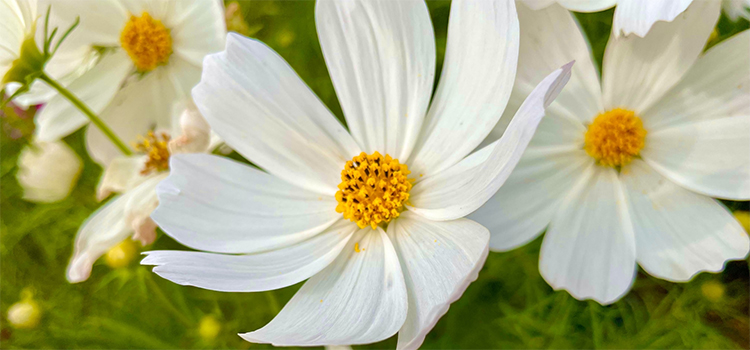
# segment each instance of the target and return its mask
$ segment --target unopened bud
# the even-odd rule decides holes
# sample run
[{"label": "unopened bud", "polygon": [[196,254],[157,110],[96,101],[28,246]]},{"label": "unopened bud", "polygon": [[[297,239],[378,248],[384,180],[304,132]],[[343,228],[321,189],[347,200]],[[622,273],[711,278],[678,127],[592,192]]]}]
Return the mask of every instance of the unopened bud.
[{"label": "unopened bud", "polygon": [[725,291],[725,287],[721,283],[716,281],[711,280],[706,282],[701,285],[701,290],[704,297],[710,301],[715,302],[719,301],[723,296]]},{"label": "unopened bud", "polygon": [[105,261],[107,265],[111,268],[115,269],[127,266],[134,258],[137,252],[137,248],[135,242],[129,238],[124,240],[117,245],[113,247],[106,253],[105,257]]},{"label": "unopened bud", "polygon": [[215,317],[210,315],[206,315],[200,320],[199,327],[199,335],[203,340],[208,341],[215,339],[218,335],[221,329],[221,325]]},{"label": "unopened bud", "polygon": [[8,321],[15,329],[33,329],[39,324],[41,316],[41,310],[37,303],[32,298],[27,298],[14,304],[9,308],[7,316]]}]

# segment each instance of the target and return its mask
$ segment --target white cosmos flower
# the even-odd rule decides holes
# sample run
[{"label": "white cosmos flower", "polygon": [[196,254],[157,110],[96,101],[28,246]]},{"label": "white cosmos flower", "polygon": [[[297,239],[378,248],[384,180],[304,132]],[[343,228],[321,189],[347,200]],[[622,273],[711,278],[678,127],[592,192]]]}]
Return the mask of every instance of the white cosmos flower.
[{"label": "white cosmos flower", "polygon": [[[610,39],[605,52],[601,86],[586,41],[571,14],[555,4],[539,12],[518,5],[522,36],[516,88],[511,98],[511,106],[543,76],[539,72],[571,59],[577,60],[570,83],[550,107],[521,161],[505,184],[491,200],[469,217],[491,229],[491,250],[507,251],[533,240],[547,228],[541,250],[540,273],[554,289],[565,289],[578,299],[591,298],[601,303],[612,303],[628,292],[638,265],[653,276],[672,281],[687,281],[701,271],[721,271],[727,260],[744,258],[748,252],[748,236],[724,206],[710,197],[738,200],[750,200],[750,32],[745,31],[700,54],[719,16],[719,2],[696,2],[672,23],[657,23],[645,38],[631,36]],[[492,133],[489,142],[502,134],[502,124]]]},{"label": "white cosmos flower", "polygon": [[[632,33],[641,37],[645,36],[656,22],[661,21],[669,22],[685,11],[694,0],[522,0],[530,9],[539,10],[556,3],[571,11],[584,12],[596,12],[608,9],[616,5],[613,23],[613,34],[618,38],[621,34],[628,35]],[[749,19],[747,7],[750,7],[750,0],[722,0],[728,16],[735,21],[741,16]],[[717,2],[717,0],[696,0],[700,2],[712,1]]]},{"label": "white cosmos flower", "polygon": [[26,147],[21,151],[18,160],[18,170],[16,177],[23,190],[23,198],[28,201],[46,203],[59,201],[67,197],[76,183],[82,167],[82,162],[80,158],[68,145],[61,141],[36,143]]},{"label": "white cosmos flower", "polygon": [[[225,40],[225,29],[222,4],[218,1],[160,0],[133,1],[127,0],[43,0],[51,5],[52,13],[49,26],[67,28],[80,15],[80,23],[61,47],[59,54],[96,58],[96,63],[65,86],[91,108],[125,142],[135,141],[139,135],[150,128],[170,129],[173,105],[189,98],[190,89],[199,81],[202,61],[205,55],[220,50]],[[59,139],[86,124],[89,120],[61,95],[55,95],[37,117],[37,137],[42,141]],[[87,129],[87,143],[89,151],[94,159],[105,165],[121,153],[96,127]]]},{"label": "white cosmos flower", "polygon": [[20,57],[22,44],[28,38],[34,36],[35,30],[34,24],[37,17],[37,2],[34,0],[0,0],[0,36],[0,82],[11,67],[14,61]]},{"label": "white cosmos flower", "polygon": [[[72,283],[84,281],[89,277],[94,262],[101,256],[129,236],[145,245],[152,243],[156,236],[156,225],[150,217],[151,213],[157,206],[156,185],[168,175],[168,162],[171,154],[205,152],[216,146],[211,141],[209,126],[194,106],[189,106],[179,115],[179,123],[175,122],[172,130],[157,130],[147,134],[139,145],[140,155],[128,157],[123,156],[114,158],[105,170],[98,188],[98,198],[102,200],[114,192],[119,194],[90,216],[77,233],[74,252],[68,267],[67,278]],[[180,136],[170,141],[169,134]]]},{"label": "white cosmos flower", "polygon": [[[44,39],[44,18],[48,3],[44,0],[38,4],[36,0],[0,0],[0,20],[3,24],[0,28],[0,80],[11,67],[13,61],[19,58],[22,42],[28,38],[35,38],[37,45],[40,50]],[[67,84],[85,72],[95,61],[96,55],[89,51],[83,52],[65,49],[69,46],[65,45],[46,63],[45,68],[46,73],[59,79],[61,83]],[[30,90],[14,98],[14,103],[25,108],[47,102],[54,94],[52,89],[40,80],[31,85]],[[22,85],[16,82],[12,82],[0,88],[7,87],[7,94],[11,95]],[[59,33],[67,29],[73,22],[60,24]],[[55,43],[61,38],[57,35]],[[38,13],[38,8],[42,10]]]},{"label": "white cosmos flower", "polygon": [[154,272],[174,282],[219,291],[246,292],[272,290],[308,281],[267,326],[240,336],[252,342],[302,346],[363,344],[383,340],[399,332],[398,348],[417,348],[437,321],[475,278],[488,253],[489,233],[484,227],[463,217],[483,204],[505,180],[534,132],[545,108],[563,86],[571,68],[557,69],[531,93],[500,141],[476,153],[469,155],[499,119],[510,95],[516,71],[519,33],[514,1],[454,1],[451,7],[445,60],[439,85],[430,104],[436,62],[434,35],[427,7],[423,1],[319,1],[315,8],[316,24],[323,53],[350,131],[345,129],[280,56],[263,43],[230,33],[225,52],[207,57],[201,82],[193,91],[194,100],[214,131],[238,152],[266,171],[212,155],[182,155],[171,158],[172,174],[157,187],[160,205],[151,216],[167,234],[189,247],[209,252],[151,251],[142,264],[155,265]]}]

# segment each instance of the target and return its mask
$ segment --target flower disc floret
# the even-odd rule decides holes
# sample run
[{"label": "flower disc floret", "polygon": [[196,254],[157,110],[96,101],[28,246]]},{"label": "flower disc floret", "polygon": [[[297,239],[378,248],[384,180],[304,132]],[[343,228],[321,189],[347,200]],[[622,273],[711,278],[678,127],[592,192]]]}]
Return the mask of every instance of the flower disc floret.
[{"label": "flower disc floret", "polygon": [[370,226],[374,229],[381,223],[387,223],[394,218],[398,217],[409,198],[409,192],[412,187],[412,180],[407,177],[410,173],[407,166],[388,155],[383,156],[377,152],[369,155],[364,152],[348,161],[341,173],[341,182],[338,186],[339,190],[336,194],[337,205],[336,211],[343,214],[344,218],[356,223],[361,228]]},{"label": "flower disc floret", "polygon": [[149,131],[145,136],[141,137],[141,141],[134,145],[135,149],[140,152],[145,153],[148,157],[144,167],[141,172],[142,175],[147,175],[153,172],[157,172],[169,170],[169,162],[170,152],[168,146],[171,137],[166,133],[160,133],[158,134],[153,131]]},{"label": "flower disc floret", "polygon": [[601,114],[597,116],[589,127],[585,135],[585,151],[602,166],[619,167],[626,165],[632,161],[633,157],[638,156],[645,143],[645,137],[647,133],[643,126],[641,119],[637,117],[633,111],[617,108]]},{"label": "flower disc floret", "polygon": [[169,30],[158,20],[152,18],[149,13],[145,12],[139,17],[132,14],[121,33],[120,38],[121,46],[128,54],[139,71],[146,72],[153,70],[159,65],[166,64],[172,52],[172,39]]}]

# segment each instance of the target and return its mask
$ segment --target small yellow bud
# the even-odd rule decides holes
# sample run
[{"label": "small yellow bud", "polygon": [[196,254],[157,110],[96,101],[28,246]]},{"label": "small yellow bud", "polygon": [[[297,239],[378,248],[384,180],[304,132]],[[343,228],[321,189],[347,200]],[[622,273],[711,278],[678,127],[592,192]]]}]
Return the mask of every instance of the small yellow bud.
[{"label": "small yellow bud", "polygon": [[721,283],[716,281],[711,280],[702,284],[701,290],[705,298],[713,302],[717,302],[722,298],[724,294],[725,288]]},{"label": "small yellow bud", "polygon": [[750,212],[738,210],[733,213],[735,217],[740,223],[746,232],[750,233]]},{"label": "small yellow bud", "polygon": [[288,28],[284,28],[279,31],[277,35],[276,39],[279,45],[280,46],[284,48],[288,47],[294,42],[295,38],[295,34],[292,30]]},{"label": "small yellow bud", "polygon": [[219,333],[221,329],[221,325],[216,319],[216,318],[210,315],[206,315],[200,320],[199,327],[199,335],[203,340],[208,341],[215,339]]},{"label": "small yellow bud", "polygon": [[39,324],[41,316],[41,310],[37,303],[32,298],[27,298],[14,304],[9,308],[7,316],[8,321],[15,329],[33,329]]},{"label": "small yellow bud", "polygon": [[137,252],[137,248],[134,241],[128,238],[112,248],[106,253],[105,257],[105,261],[107,265],[111,268],[115,269],[127,266],[134,258]]}]

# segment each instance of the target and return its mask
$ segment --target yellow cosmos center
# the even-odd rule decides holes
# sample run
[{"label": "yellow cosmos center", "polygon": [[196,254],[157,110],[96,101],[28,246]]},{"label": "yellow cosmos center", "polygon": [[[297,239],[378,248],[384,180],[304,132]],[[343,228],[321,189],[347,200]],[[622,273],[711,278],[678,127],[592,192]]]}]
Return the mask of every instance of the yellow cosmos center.
[{"label": "yellow cosmos center", "polygon": [[153,19],[146,11],[139,17],[132,15],[121,32],[120,38],[121,46],[128,54],[139,71],[146,72],[153,70],[159,65],[167,63],[169,58],[172,53],[172,39],[169,30],[158,20]]},{"label": "yellow cosmos center", "polygon": [[407,166],[388,155],[383,156],[377,152],[369,155],[364,152],[348,161],[341,173],[341,182],[338,186],[339,190],[336,194],[337,205],[336,211],[343,214],[344,218],[356,223],[361,228],[370,226],[374,229],[382,222],[388,223],[394,218],[398,217],[409,198],[409,192],[412,187],[412,181],[406,177],[410,174]]},{"label": "yellow cosmos center", "polygon": [[135,144],[134,147],[137,151],[144,153],[148,156],[144,169],[141,172],[142,175],[147,175],[153,172],[165,171],[169,169],[169,161],[170,153],[168,148],[168,144],[170,139],[169,135],[165,133],[161,133],[157,134],[150,130],[145,136],[140,137],[141,141]]},{"label": "yellow cosmos center", "polygon": [[617,108],[598,115],[588,129],[585,135],[585,151],[602,166],[621,167],[631,162],[633,157],[637,156],[644,146],[647,132],[643,127],[641,119],[637,117],[633,111]]}]

